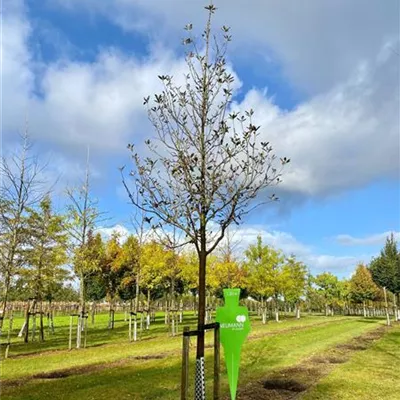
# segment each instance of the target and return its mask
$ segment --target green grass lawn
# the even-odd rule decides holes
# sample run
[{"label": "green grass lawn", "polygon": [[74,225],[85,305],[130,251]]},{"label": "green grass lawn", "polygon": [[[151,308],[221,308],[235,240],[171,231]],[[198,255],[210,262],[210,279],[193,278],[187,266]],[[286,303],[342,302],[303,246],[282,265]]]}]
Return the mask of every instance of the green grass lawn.
[{"label": "green grass lawn", "polygon": [[367,350],[354,354],[350,361],[335,368],[333,372],[319,382],[314,388],[301,398],[304,400],[372,400],[396,400],[400,399],[400,372],[399,368],[400,354],[400,325],[393,326],[384,337],[375,343]]},{"label": "green grass lawn", "polygon": [[[113,333],[106,328],[107,316],[98,316],[95,326],[89,329],[87,349],[67,351],[68,318],[59,317],[56,322],[57,333],[44,344],[35,343],[29,344],[15,343],[10,354],[20,356],[3,361],[2,379],[7,383],[2,392],[2,399],[38,400],[49,397],[55,399],[108,399],[113,396],[117,398],[148,399],[179,399],[180,373],[181,336],[170,337],[164,324],[162,315],[158,315],[157,321],[138,343],[129,343],[127,339],[127,326],[122,314],[117,316],[116,326]],[[328,318],[317,316],[309,316],[299,320],[289,318],[280,323],[270,322],[264,326],[258,320],[252,321],[252,335],[243,347],[239,387],[261,378],[272,371],[287,367],[314,355],[323,353],[330,348],[378,327],[384,320],[336,317]],[[65,377],[56,379],[27,379],[35,374],[63,370],[69,368],[82,368]],[[212,349],[207,349],[206,359],[207,371],[207,385],[211,390],[212,362]],[[222,359],[222,393],[228,393],[225,367]],[[184,325],[194,325],[195,319],[189,313],[185,318]],[[191,374],[194,370],[194,357],[195,348],[193,339],[191,366]],[[8,386],[7,381],[19,379],[18,385]],[[206,337],[208,345],[212,343],[211,331]],[[144,356],[150,359],[137,359]],[[31,353],[27,356],[21,356],[25,353]]]}]

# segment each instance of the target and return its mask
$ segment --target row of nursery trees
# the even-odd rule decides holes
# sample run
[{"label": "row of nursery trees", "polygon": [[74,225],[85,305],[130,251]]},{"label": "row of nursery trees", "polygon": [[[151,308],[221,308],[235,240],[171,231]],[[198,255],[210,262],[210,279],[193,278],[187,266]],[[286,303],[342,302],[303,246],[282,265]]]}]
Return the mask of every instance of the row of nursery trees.
[{"label": "row of nursery trees", "polygon": [[[2,198],[1,271],[3,286],[2,317],[5,313],[8,300],[30,300],[26,315],[25,338],[28,338],[29,315],[39,313],[39,339],[44,340],[43,318],[44,302],[64,300],[79,300],[79,315],[85,316],[88,301],[94,303],[106,300],[112,311],[117,303],[128,302],[130,311],[135,315],[139,310],[139,298],[143,299],[142,309],[150,310],[152,301],[165,297],[168,311],[177,309],[179,297],[189,293],[196,295],[198,284],[198,262],[196,253],[188,246],[179,247],[171,245],[171,238],[176,241],[175,236],[149,234],[146,217],[141,219],[136,233],[123,240],[116,232],[106,241],[96,229],[96,223],[100,214],[89,195],[89,175],[87,171],[84,185],[79,190],[67,190],[68,201],[64,213],[56,212],[53,207],[50,194],[40,192],[37,179],[39,168],[28,156],[27,136],[24,142],[22,156],[13,158],[14,169],[10,169],[8,162],[3,162],[9,184]],[[400,291],[400,255],[393,235],[388,239],[379,257],[372,260],[369,266],[359,265],[350,280],[340,280],[331,273],[326,272],[313,277],[306,266],[293,255],[285,255],[281,251],[262,243],[261,237],[244,251],[244,257],[237,258],[232,249],[229,233],[226,242],[219,247],[219,251],[208,257],[206,288],[210,298],[220,298],[224,287],[240,287],[244,296],[250,296],[257,301],[263,324],[267,319],[267,310],[274,310],[275,319],[279,321],[279,307],[283,304],[300,316],[300,305],[310,310],[325,310],[326,315],[332,315],[335,309],[350,313],[354,312],[360,304],[364,315],[383,304],[389,321],[389,308],[394,310],[394,316],[398,319],[397,304]],[[78,292],[70,285],[73,278],[79,282]]]}]

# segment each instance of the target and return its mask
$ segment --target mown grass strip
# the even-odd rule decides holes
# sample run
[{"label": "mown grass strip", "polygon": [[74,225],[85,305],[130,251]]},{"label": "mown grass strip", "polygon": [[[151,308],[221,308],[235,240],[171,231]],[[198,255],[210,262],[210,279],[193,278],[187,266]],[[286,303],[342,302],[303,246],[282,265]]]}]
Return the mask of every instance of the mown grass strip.
[{"label": "mown grass strip", "polygon": [[[55,399],[72,400],[77,398],[104,400],[112,397],[132,399],[161,399],[176,400],[179,396],[180,372],[180,356],[174,356],[159,360],[133,360],[128,364],[86,374],[70,376],[60,379],[47,379],[33,380],[22,386],[4,388],[2,400],[36,400],[49,397]],[[333,346],[347,341],[375,328],[382,322],[374,320],[368,321],[355,319],[319,326],[310,326],[307,330],[292,331],[247,342],[243,348],[240,387],[255,379],[259,379],[270,371],[294,365],[303,359],[323,352]],[[206,358],[208,387],[210,387],[212,376],[212,360],[210,351]],[[222,391],[227,393],[226,373],[223,367],[222,376]],[[191,372],[194,372],[192,356]]]},{"label": "mown grass strip", "polygon": [[365,351],[356,352],[350,361],[335,368],[332,373],[323,379],[310,391],[300,397],[303,400],[317,400],[321,399],[328,400],[375,400],[379,399],[390,400],[396,400],[400,399],[400,374],[399,370],[400,350],[400,325],[398,324],[388,330],[387,334]]}]

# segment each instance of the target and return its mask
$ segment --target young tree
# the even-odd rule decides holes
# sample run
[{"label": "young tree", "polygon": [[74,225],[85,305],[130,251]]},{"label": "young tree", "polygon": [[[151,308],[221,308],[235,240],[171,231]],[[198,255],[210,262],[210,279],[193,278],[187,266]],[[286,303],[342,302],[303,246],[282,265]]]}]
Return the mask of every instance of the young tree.
[{"label": "young tree", "polygon": [[[198,287],[198,256],[196,252],[186,249],[182,254],[182,266],[181,277],[183,281],[185,287],[194,297],[197,293]],[[195,299],[192,303],[195,304]]]},{"label": "young tree", "polygon": [[315,277],[314,282],[317,286],[318,291],[320,292],[324,299],[325,311],[325,316],[332,315],[333,311],[332,307],[336,298],[338,298],[339,288],[339,283],[338,278],[331,273],[327,272],[323,272],[325,273],[320,274]]},{"label": "young tree", "polygon": [[[74,249],[74,252],[72,262],[75,272],[79,279],[79,313],[77,331],[77,348],[81,347],[82,332],[84,328],[84,321],[86,310],[86,302],[87,298],[86,287],[86,283],[91,276],[101,274],[101,264],[104,259],[104,245],[100,233],[94,235],[91,229],[87,232],[84,244]],[[105,283],[103,277],[100,275],[102,281]]]},{"label": "young tree", "polygon": [[[141,280],[143,289],[147,292],[147,307],[150,313],[152,295],[161,285],[164,278],[169,277],[170,270],[168,272],[167,263],[168,255],[164,247],[159,243],[153,240],[151,242],[145,243],[142,250],[141,269]],[[147,313],[147,327],[150,323],[149,313]]]},{"label": "young tree", "polygon": [[213,290],[215,294],[222,298],[224,288],[240,288],[244,289],[246,285],[246,272],[245,268],[241,268],[241,265],[237,261],[233,260],[229,261],[223,258],[219,257],[214,261],[209,273],[208,278],[208,284]]},{"label": "young tree", "polygon": [[86,311],[85,279],[88,273],[92,272],[95,267],[92,260],[85,260],[84,256],[89,250],[87,244],[89,237],[89,232],[93,232],[101,214],[97,207],[97,202],[92,198],[90,190],[89,156],[88,158],[85,179],[81,186],[71,189],[67,189],[67,195],[69,202],[67,207],[69,223],[68,222],[69,234],[71,239],[70,244],[70,250],[72,254],[74,271],[79,281],[79,310],[77,344],[77,348],[81,347],[81,332],[83,327],[84,315]]},{"label": "young tree", "polygon": [[228,229],[225,236],[224,241],[220,245],[218,251],[218,255],[213,263],[212,268],[209,268],[210,272],[208,276],[208,281],[209,285],[214,291],[217,297],[223,298],[223,288],[242,288],[241,294],[245,293],[245,289],[247,280],[247,270],[237,261],[234,251],[239,243],[234,240],[235,233]]},{"label": "young tree", "polygon": [[[0,168],[1,183],[0,188],[0,277],[3,282],[2,289],[2,303],[1,316],[4,317],[7,305],[10,287],[12,280],[16,275],[22,263],[22,258],[20,253],[24,243],[25,237],[24,231],[25,227],[27,211],[29,207],[31,208],[38,204],[43,196],[42,193],[42,183],[40,180],[40,176],[44,168],[40,166],[36,158],[31,155],[31,146],[27,131],[22,138],[23,142],[21,151],[13,155],[8,159],[1,157]],[[3,323],[3,318],[0,318],[0,335]]]},{"label": "young tree", "polygon": [[350,294],[351,298],[354,302],[363,304],[363,313],[365,318],[367,316],[366,305],[366,301],[371,300],[369,301],[375,300],[379,293],[379,289],[373,280],[370,272],[365,265],[359,264],[350,280]]},{"label": "young tree", "polygon": [[122,273],[120,266],[122,258],[122,248],[120,244],[120,235],[117,233],[113,233],[110,239],[105,243],[104,256],[100,263],[100,272],[105,285],[106,293],[106,297],[109,303],[109,328],[114,329],[114,317],[116,296],[117,296],[121,281]]},{"label": "young tree", "polygon": [[180,242],[180,238],[175,227],[173,227],[172,232],[169,232],[160,225],[159,227],[155,232],[164,248],[165,258],[165,264],[163,273],[164,283],[169,289],[169,301],[171,310],[176,308],[176,299],[175,292],[176,286],[180,278],[182,267],[182,256],[181,258],[182,247]]},{"label": "young tree", "polygon": [[295,256],[291,255],[285,262],[284,269],[288,278],[285,285],[284,292],[285,300],[295,304],[296,310],[296,318],[300,319],[300,299],[304,296],[306,292],[307,274],[307,269],[305,265],[301,262],[296,260]]},{"label": "young tree", "polygon": [[[65,230],[64,217],[53,212],[50,196],[48,195],[40,202],[38,210],[30,209],[27,218],[26,233],[26,244],[23,250],[24,269],[23,275],[29,287],[34,300],[32,307],[34,313],[37,304],[39,306],[40,336],[40,340],[44,341],[43,310],[43,301],[51,291],[52,285],[60,283],[69,275],[63,266],[67,261],[67,242],[68,238]],[[27,342],[29,329],[28,328],[29,315],[27,312],[27,317],[25,331],[25,341]]]},{"label": "young tree", "polygon": [[91,274],[87,274],[84,279],[85,295],[85,299],[92,302],[91,309],[91,323],[94,324],[95,322],[96,303],[100,301],[106,297],[107,291],[106,284],[103,278],[101,271],[95,269]]},{"label": "young tree", "polygon": [[397,304],[399,300],[400,290],[400,252],[397,247],[397,243],[392,233],[387,239],[384,247],[381,251],[380,255],[372,260],[369,266],[374,282],[383,288],[392,292],[394,296],[395,320],[399,320],[400,318],[397,307]]},{"label": "young tree", "polygon": [[134,235],[129,235],[126,241],[122,244],[122,248],[121,259],[119,263],[121,278],[119,293],[120,297],[124,300],[130,300],[130,312],[133,312],[133,300],[137,291],[137,286],[136,281],[138,277],[139,263],[139,245],[138,240]]},{"label": "young tree", "polygon": [[[165,89],[154,97],[154,105],[150,104],[150,97],[143,102],[148,105],[149,117],[155,129],[157,141],[146,140],[150,156],[141,158],[131,144],[127,147],[131,150],[134,166],[131,175],[136,183],[131,190],[123,177],[123,181],[133,204],[164,224],[172,225],[186,234],[187,240],[195,246],[199,260],[198,285],[199,289],[198,330],[196,361],[196,381],[199,387],[204,388],[204,336],[207,257],[214,251],[224,236],[229,225],[240,221],[255,206],[254,200],[263,189],[280,181],[280,173],[274,166],[275,157],[269,142],[259,142],[260,127],[253,124],[253,109],[242,115],[230,110],[233,94],[234,77],[228,70],[225,56],[228,43],[231,39],[228,26],[222,28],[223,41],[211,32],[211,19],[217,8],[211,4],[207,8],[208,20],[200,42],[193,37],[191,24],[186,26],[189,36],[183,44],[192,48],[185,54],[188,70],[183,83],[175,82],[171,75],[159,75]],[[144,204],[138,204],[136,200],[136,191],[144,194]],[[282,157],[282,165],[290,161]],[[205,397],[203,392],[199,398]]]},{"label": "young tree", "polygon": [[344,312],[345,315],[350,312],[350,304],[352,299],[351,296],[351,285],[350,281],[351,280],[343,279],[338,282],[340,297],[342,305]]},{"label": "young tree", "polygon": [[256,245],[250,245],[245,252],[246,260],[246,265],[248,272],[248,288],[261,299],[262,307],[262,313],[263,323],[266,323],[266,317],[265,302],[269,296],[273,298],[275,305],[275,319],[279,322],[278,301],[279,296],[283,294],[288,277],[287,272],[283,270],[283,265],[284,259],[282,254],[278,251],[268,246],[262,244],[261,236],[258,236]]}]

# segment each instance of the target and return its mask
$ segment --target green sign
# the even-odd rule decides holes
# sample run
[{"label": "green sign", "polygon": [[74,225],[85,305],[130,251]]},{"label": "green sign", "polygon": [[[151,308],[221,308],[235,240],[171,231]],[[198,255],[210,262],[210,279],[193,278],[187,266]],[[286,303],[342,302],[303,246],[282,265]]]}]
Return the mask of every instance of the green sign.
[{"label": "green sign", "polygon": [[230,390],[232,400],[236,399],[236,393],[239,373],[240,357],[241,348],[250,330],[250,325],[247,307],[239,306],[240,289],[223,289],[225,305],[216,309],[216,321],[220,323],[220,338],[224,350]]}]

